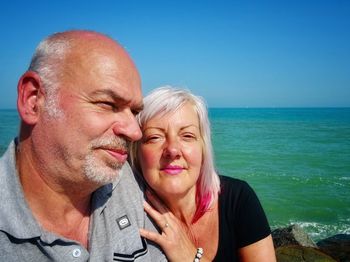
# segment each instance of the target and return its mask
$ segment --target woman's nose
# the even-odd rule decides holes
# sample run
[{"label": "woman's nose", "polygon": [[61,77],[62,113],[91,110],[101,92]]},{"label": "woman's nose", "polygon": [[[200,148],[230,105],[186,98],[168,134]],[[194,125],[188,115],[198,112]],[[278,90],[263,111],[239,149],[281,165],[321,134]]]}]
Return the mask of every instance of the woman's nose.
[{"label": "woman's nose", "polygon": [[174,159],[179,158],[181,155],[181,149],[179,143],[176,141],[168,141],[163,151],[163,156],[167,158]]}]

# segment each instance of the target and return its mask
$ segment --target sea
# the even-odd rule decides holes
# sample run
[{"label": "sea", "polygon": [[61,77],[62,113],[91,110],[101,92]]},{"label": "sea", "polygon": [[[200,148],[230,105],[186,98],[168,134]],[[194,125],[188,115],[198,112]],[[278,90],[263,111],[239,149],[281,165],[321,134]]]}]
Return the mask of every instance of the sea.
[{"label": "sea", "polygon": [[[216,168],[219,174],[234,177],[247,181],[256,192],[265,211],[272,229],[296,224],[303,228],[315,242],[336,234],[350,234],[350,108],[209,108]],[[0,110],[0,156],[6,150],[8,143],[18,134],[19,120],[16,110]]]}]

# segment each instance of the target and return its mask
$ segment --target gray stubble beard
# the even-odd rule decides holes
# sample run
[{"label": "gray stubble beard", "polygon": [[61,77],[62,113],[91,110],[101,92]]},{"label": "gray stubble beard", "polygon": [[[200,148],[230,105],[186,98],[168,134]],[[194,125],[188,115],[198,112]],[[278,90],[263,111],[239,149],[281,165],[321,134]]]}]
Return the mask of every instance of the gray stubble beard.
[{"label": "gray stubble beard", "polygon": [[124,164],[120,162],[114,161],[108,161],[105,163],[101,163],[101,160],[97,159],[93,154],[94,148],[105,147],[110,147],[127,150],[128,146],[126,141],[124,139],[114,136],[116,137],[99,138],[92,141],[90,146],[91,150],[89,154],[85,158],[83,168],[83,174],[91,181],[103,185],[114,182],[118,176]]},{"label": "gray stubble beard", "polygon": [[[89,148],[90,152],[88,153],[83,161],[83,173],[88,180],[95,183],[102,185],[113,183],[117,178],[124,164],[124,163],[109,161],[103,163],[93,155],[94,149],[101,147],[109,147],[127,150],[128,148],[128,143],[123,139],[114,135],[109,137],[101,138],[94,139],[90,144]],[[59,101],[56,89],[53,88],[48,91],[47,100],[45,105],[45,109],[48,118],[58,120],[65,117],[64,111],[59,107]],[[69,158],[69,152],[66,152],[64,157]]]}]

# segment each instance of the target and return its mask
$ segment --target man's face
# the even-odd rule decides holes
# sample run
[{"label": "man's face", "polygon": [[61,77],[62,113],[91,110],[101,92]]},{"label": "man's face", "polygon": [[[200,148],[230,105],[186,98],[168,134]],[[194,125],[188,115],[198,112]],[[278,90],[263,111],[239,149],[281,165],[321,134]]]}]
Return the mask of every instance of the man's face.
[{"label": "man's face", "polygon": [[37,126],[41,125],[43,143],[45,158],[50,158],[48,163],[54,163],[52,168],[59,172],[64,172],[63,176],[70,181],[87,180],[102,185],[113,181],[117,177],[118,172],[126,161],[129,142],[141,139],[141,132],[134,116],[142,107],[142,96],[139,76],[129,57],[123,52],[117,58],[114,52],[105,51],[89,53],[86,57],[74,57],[73,61],[65,70],[65,78],[61,81],[57,96],[60,113],[58,117],[54,117],[47,112],[44,112],[42,120]]}]

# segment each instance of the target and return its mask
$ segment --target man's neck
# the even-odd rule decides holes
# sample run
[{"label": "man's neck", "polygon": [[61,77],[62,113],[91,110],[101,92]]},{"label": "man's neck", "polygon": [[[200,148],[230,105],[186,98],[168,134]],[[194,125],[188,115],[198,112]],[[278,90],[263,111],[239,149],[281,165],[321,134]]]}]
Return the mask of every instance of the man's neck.
[{"label": "man's neck", "polygon": [[17,155],[17,167],[25,198],[34,216],[43,229],[48,231],[76,241],[80,243],[87,248],[88,244],[88,235],[90,212],[90,208],[91,196],[94,189],[86,190],[81,190],[88,187],[84,185],[80,185],[80,191],[72,184],[69,186],[60,184],[57,179],[54,179],[56,175],[42,174],[41,169],[36,168],[35,161],[33,161],[30,154],[26,154],[22,150]]}]

